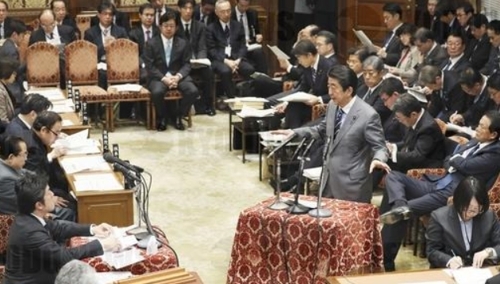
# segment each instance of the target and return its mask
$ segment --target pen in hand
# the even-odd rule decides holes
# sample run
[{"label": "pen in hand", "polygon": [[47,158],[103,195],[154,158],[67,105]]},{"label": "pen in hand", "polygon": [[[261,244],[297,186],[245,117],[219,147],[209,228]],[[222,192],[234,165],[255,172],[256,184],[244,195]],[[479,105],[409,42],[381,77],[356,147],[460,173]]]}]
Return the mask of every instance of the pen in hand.
[{"label": "pen in hand", "polygon": [[455,252],[452,249],[451,251],[453,255],[453,259],[452,259],[453,261],[451,262],[455,262],[456,261],[458,266],[454,268],[452,266],[450,262],[450,268],[454,269],[458,269],[462,267],[463,265],[462,259],[460,257],[456,256]]}]

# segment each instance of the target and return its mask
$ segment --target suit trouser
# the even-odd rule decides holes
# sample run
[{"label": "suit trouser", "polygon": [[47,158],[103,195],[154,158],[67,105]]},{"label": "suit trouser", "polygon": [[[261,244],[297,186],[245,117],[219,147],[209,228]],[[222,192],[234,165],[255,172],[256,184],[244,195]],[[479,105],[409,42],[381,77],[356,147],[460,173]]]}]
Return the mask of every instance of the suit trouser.
[{"label": "suit trouser", "polygon": [[312,112],[312,107],[303,103],[294,102],[290,102],[287,107],[285,111],[285,128],[289,128],[292,129],[300,127],[311,120]]},{"label": "suit trouser", "polygon": [[280,81],[276,81],[269,77],[265,76],[257,76],[254,80],[253,84],[254,86],[255,96],[266,98],[271,97],[275,94],[282,92],[283,88],[283,83]]},{"label": "suit trouser", "polygon": [[178,85],[178,90],[182,93],[182,98],[178,108],[176,109],[175,107],[170,109],[170,113],[168,113],[166,103],[164,98],[166,93],[169,89],[163,82],[156,80],[152,80],[149,84],[149,89],[151,93],[151,97],[154,104],[157,115],[157,119],[163,119],[167,118],[167,113],[170,117],[172,119],[186,115],[191,107],[198,97],[198,90],[194,84],[191,78],[189,76],[184,78],[180,81]]},{"label": "suit trouser", "polygon": [[214,76],[212,68],[209,66],[203,66],[199,67],[191,67],[191,73],[195,76],[201,77],[203,86],[203,92],[201,92],[201,100],[204,107],[212,107],[213,103],[214,94]]},{"label": "suit trouser", "polygon": [[[225,95],[231,98],[235,97],[236,91],[235,86],[232,80],[233,74],[231,69],[227,65],[220,61],[215,61],[215,59],[212,63],[212,68],[214,72],[219,75],[221,82],[222,87]],[[250,80],[250,75],[255,72],[254,67],[242,58],[238,67],[238,73],[246,80]]]},{"label": "suit trouser", "polygon": [[247,56],[249,61],[255,69],[255,71],[266,74],[268,73],[268,68],[267,59],[265,53],[264,53],[262,48],[247,52]]}]

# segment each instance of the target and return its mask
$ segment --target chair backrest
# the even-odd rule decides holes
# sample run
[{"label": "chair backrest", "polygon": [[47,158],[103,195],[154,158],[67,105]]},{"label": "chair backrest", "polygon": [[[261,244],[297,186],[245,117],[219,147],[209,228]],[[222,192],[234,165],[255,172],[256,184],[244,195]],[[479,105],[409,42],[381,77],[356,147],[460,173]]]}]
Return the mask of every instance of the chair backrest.
[{"label": "chair backrest", "polygon": [[66,79],[71,80],[73,85],[96,84],[98,80],[97,59],[97,46],[90,42],[83,40],[78,40],[71,43],[65,47],[66,69]]},{"label": "chair backrest", "polygon": [[80,39],[83,39],[84,37],[85,31],[89,29],[91,25],[91,18],[97,14],[95,13],[87,13],[85,14],[78,14],[75,19],[78,30],[79,28],[80,34]]},{"label": "chair backrest", "polygon": [[14,215],[0,215],[0,254],[4,254],[6,253],[9,234],[10,228],[14,220]]},{"label": "chair backrest", "polygon": [[24,35],[19,45],[19,54],[20,62],[22,63],[26,63],[27,49],[29,44],[29,40],[31,35],[31,31],[27,31]]},{"label": "chair backrest", "polygon": [[108,84],[133,83],[138,83],[140,75],[139,64],[139,49],[137,44],[130,40],[126,39],[116,39],[107,46],[106,47],[107,80]]},{"label": "chair backrest", "polygon": [[29,86],[57,86],[60,82],[60,69],[59,65],[60,63],[59,48],[56,46],[46,42],[38,42],[28,47],[27,52],[26,61],[27,69],[26,76]]}]

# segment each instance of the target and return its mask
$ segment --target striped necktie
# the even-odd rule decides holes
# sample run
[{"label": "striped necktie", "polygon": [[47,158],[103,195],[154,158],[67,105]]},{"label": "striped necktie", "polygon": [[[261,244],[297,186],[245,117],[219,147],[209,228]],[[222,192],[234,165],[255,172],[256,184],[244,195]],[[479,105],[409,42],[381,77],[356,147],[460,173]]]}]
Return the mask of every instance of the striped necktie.
[{"label": "striped necktie", "polygon": [[342,121],[345,114],[345,113],[339,106],[337,109],[335,121],[334,130],[334,139],[336,138],[339,131],[342,125]]}]

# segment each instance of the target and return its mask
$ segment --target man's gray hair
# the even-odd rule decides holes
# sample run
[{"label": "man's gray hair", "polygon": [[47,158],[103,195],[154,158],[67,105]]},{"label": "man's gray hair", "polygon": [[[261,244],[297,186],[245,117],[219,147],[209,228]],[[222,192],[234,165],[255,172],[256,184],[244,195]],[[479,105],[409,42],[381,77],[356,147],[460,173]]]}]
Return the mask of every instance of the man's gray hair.
[{"label": "man's gray hair", "polygon": [[441,69],[435,66],[429,65],[425,65],[427,66],[422,67],[420,71],[419,80],[420,84],[426,85],[427,84],[435,84],[436,82],[436,78],[441,76]]},{"label": "man's gray hair", "polygon": [[55,284],[93,284],[98,283],[97,275],[95,270],[91,266],[84,262],[79,260],[72,260],[64,265],[60,270],[55,280]]},{"label": "man's gray hair", "polygon": [[363,61],[363,69],[368,69],[366,68],[371,67],[375,70],[378,71],[382,71],[384,68],[384,64],[383,60],[379,57],[375,55],[371,55],[373,56],[370,56]]},{"label": "man's gray hair", "polygon": [[215,7],[217,10],[220,6],[221,5],[225,3],[229,3],[232,4],[228,1],[230,0],[217,0],[215,6]]}]

